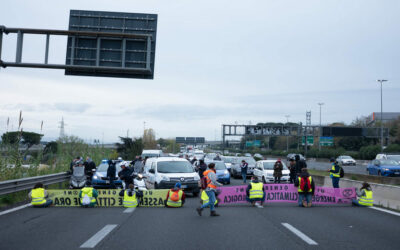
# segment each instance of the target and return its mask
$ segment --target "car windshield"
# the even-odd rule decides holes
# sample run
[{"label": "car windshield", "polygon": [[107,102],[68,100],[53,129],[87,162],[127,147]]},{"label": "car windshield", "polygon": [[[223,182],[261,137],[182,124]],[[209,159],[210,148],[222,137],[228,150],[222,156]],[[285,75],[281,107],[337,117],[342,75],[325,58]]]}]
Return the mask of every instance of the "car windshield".
[{"label": "car windshield", "polygon": [[189,162],[187,161],[161,161],[157,163],[157,171],[160,173],[192,173],[194,172],[193,168]]},{"label": "car windshield", "polygon": [[352,157],[348,156],[343,156],[340,158],[345,159],[352,159]]},{"label": "car windshield", "polygon": [[[109,166],[108,163],[104,163],[100,164],[97,168],[97,171],[100,172],[106,172]],[[119,173],[117,172],[121,171],[121,167],[120,166],[116,166],[116,172]]]},{"label": "car windshield", "polygon": [[223,159],[222,160],[226,163],[232,163],[234,158],[230,157],[223,157]]},{"label": "car windshield", "polygon": [[225,164],[222,162],[213,162],[215,165],[215,169],[218,170],[225,170],[226,168]]},{"label": "car windshield", "polygon": [[[273,169],[275,162],[263,162],[264,170],[273,170]],[[283,170],[287,170],[287,168],[285,164],[283,163],[282,162],[283,168]]]},{"label": "car windshield", "polygon": [[251,157],[239,157],[237,161],[239,163],[243,162],[241,161],[244,160],[249,164],[254,165],[256,163],[254,159]]},{"label": "car windshield", "polygon": [[159,155],[160,154],[150,153],[146,153],[141,155],[143,159],[144,158],[147,157],[151,158],[154,157],[158,157]]},{"label": "car windshield", "polygon": [[395,166],[399,165],[399,163],[393,160],[381,160],[381,165],[397,165]]},{"label": "car windshield", "polygon": [[387,158],[389,160],[400,161],[400,155],[388,155]]}]

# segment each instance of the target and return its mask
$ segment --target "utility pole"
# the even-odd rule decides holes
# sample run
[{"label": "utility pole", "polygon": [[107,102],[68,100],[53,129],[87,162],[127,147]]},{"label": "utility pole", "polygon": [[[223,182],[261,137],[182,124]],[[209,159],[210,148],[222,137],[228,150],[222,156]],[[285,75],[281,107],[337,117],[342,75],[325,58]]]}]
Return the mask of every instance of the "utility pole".
[{"label": "utility pole", "polygon": [[[289,139],[288,141],[289,135],[286,135],[286,140],[287,138],[286,142],[287,140],[287,153],[289,150],[289,141],[288,143]],[[285,115],[285,116],[287,120],[286,124],[287,123],[289,122],[289,119],[290,115]]]},{"label": "utility pole", "polygon": [[318,103],[318,104],[320,107],[320,116],[319,131],[319,152],[321,149],[321,144],[320,140],[322,132],[321,129],[321,118],[322,120],[321,116],[322,112],[321,109],[322,111],[322,105],[324,105],[324,103]]},{"label": "utility pole", "polygon": [[383,82],[385,82],[389,80],[379,79],[376,81],[380,82],[381,86],[380,85],[381,95],[381,112],[380,116],[381,124],[381,151],[383,152],[384,143],[383,130],[383,89],[382,91],[383,87]]}]

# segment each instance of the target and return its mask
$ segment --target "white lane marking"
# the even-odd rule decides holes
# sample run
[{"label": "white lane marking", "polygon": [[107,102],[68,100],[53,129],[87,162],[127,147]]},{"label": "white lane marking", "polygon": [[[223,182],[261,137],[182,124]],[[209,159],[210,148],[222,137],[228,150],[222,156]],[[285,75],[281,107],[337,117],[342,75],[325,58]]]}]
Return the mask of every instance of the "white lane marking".
[{"label": "white lane marking", "polygon": [[301,239],[310,245],[318,245],[318,243],[313,240],[303,233],[291,225],[287,223],[282,223],[282,225],[295,234]]},{"label": "white lane marking", "polygon": [[123,213],[131,213],[135,211],[136,207],[130,207],[132,208],[128,208],[123,211]]},{"label": "white lane marking", "polygon": [[94,235],[88,240],[79,247],[81,248],[93,248],[104,238],[118,225],[114,224],[110,224],[108,225],[107,225],[102,229]]},{"label": "white lane marking", "polygon": [[398,216],[400,216],[400,213],[388,210],[382,208],[374,207],[369,207],[369,208],[377,210],[391,214]]},{"label": "white lane marking", "polygon": [[0,216],[6,214],[22,209],[26,208],[27,207],[32,206],[30,203],[28,204],[17,207],[1,212],[0,211]]}]

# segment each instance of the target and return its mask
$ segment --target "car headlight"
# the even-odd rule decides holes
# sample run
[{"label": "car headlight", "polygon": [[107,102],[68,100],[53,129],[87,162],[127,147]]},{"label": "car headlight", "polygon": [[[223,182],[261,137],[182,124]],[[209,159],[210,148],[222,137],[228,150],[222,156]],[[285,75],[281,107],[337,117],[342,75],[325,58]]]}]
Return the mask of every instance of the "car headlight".
[{"label": "car headlight", "polygon": [[92,177],[94,178],[93,179],[97,180],[98,178],[98,176],[96,175]]},{"label": "car headlight", "polygon": [[391,169],[385,168],[382,169],[385,171],[389,171]]},{"label": "car headlight", "polygon": [[162,175],[161,178],[161,180],[166,181],[170,181],[170,178],[168,176]]},{"label": "car headlight", "polygon": [[229,174],[229,172],[230,171],[226,170],[224,172],[225,175]]},{"label": "car headlight", "polygon": [[195,181],[199,181],[200,179],[199,175],[195,175],[194,178]]}]

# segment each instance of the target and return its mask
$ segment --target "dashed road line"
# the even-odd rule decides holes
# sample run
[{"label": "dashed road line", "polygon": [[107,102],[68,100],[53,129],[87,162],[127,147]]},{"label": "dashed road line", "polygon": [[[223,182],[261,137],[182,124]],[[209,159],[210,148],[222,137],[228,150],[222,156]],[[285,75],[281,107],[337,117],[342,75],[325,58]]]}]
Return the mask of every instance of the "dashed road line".
[{"label": "dashed road line", "polygon": [[123,211],[123,213],[130,213],[134,212],[136,208],[134,207],[130,207],[132,208],[128,208]]},{"label": "dashed road line", "polygon": [[381,208],[375,207],[369,207],[369,208],[381,211],[387,213],[398,216],[400,216],[400,213],[396,212]]},{"label": "dashed road line", "polygon": [[21,210],[19,209],[23,209],[27,207],[32,206],[30,203],[28,204],[17,207],[7,210],[0,212],[0,216],[3,215],[16,211]]},{"label": "dashed road line", "polygon": [[84,243],[79,247],[81,248],[93,248],[110,233],[117,225],[115,224],[111,224],[107,225],[94,235]]},{"label": "dashed road line", "polygon": [[303,233],[291,225],[287,223],[283,223],[281,224],[285,227],[300,238],[301,239],[310,245],[318,245],[318,243],[313,240]]}]

